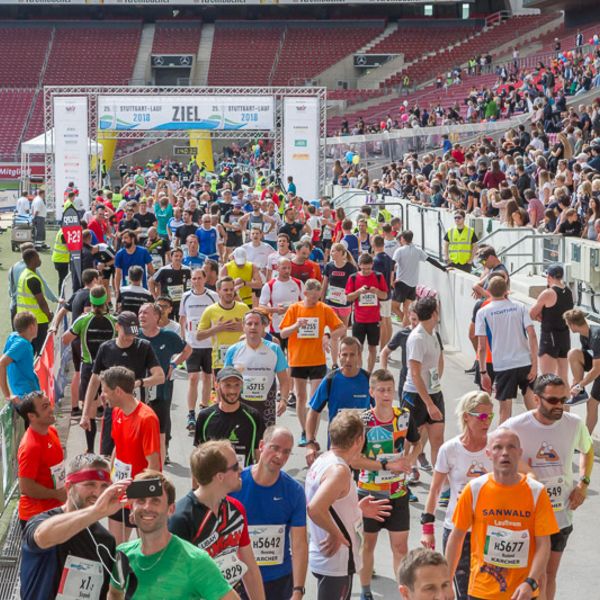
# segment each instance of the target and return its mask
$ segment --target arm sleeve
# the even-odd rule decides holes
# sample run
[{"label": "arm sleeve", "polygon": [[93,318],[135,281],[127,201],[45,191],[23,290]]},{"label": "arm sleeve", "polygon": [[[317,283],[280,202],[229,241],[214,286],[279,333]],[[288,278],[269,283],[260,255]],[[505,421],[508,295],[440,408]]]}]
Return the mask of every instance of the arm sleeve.
[{"label": "arm sleeve", "polygon": [[114,263],[115,268],[123,268],[123,263],[122,259],[123,255],[121,251],[118,251],[115,256]]},{"label": "arm sleeve", "polygon": [[35,533],[38,527],[46,520],[51,517],[44,513],[42,513],[33,517],[27,522],[23,535],[23,544],[29,551],[37,554],[41,554],[55,552],[55,547],[44,549],[39,548],[39,547],[35,541]]},{"label": "arm sleeve", "polygon": [[580,420],[576,438],[575,447],[582,453],[587,453],[590,449],[592,447],[593,441],[586,426],[584,421]]},{"label": "arm sleeve", "polygon": [[475,319],[475,334],[480,336],[486,335],[484,316],[481,310],[476,313]]},{"label": "arm sleeve", "polygon": [[343,324],[342,322],[333,309],[326,307],[327,309],[325,313],[326,317],[325,318],[325,323],[329,328],[332,331],[336,329]]},{"label": "arm sleeve", "polygon": [[249,545],[251,541],[248,530],[248,521],[246,511],[242,503],[236,499],[229,496],[227,498],[239,511],[242,514],[244,523],[240,538],[239,545],[242,547]]},{"label": "arm sleeve", "polygon": [[352,275],[348,278],[345,288],[345,293],[347,294],[351,293],[355,291],[356,287],[355,282],[356,284],[356,277]]},{"label": "arm sleeve", "polygon": [[208,329],[211,327],[211,314],[210,307],[203,312],[199,322],[198,325],[197,329],[200,331]]},{"label": "arm sleeve", "polygon": [[228,348],[224,359],[224,366],[233,366],[233,358],[237,349],[237,344],[234,344]]},{"label": "arm sleeve", "polygon": [[292,305],[286,311],[280,324],[280,330],[290,326],[295,323],[297,319],[296,316],[296,309],[294,305]]},{"label": "arm sleeve", "polygon": [[413,336],[409,336],[406,346],[406,350],[407,360],[413,360],[422,363],[423,359],[424,350],[424,346]]},{"label": "arm sleeve", "polygon": [[104,352],[104,347],[103,349],[104,343],[99,348],[98,352],[95,359],[94,358],[93,366],[92,370],[93,374],[99,375],[104,369],[104,360],[103,356]]},{"label": "arm sleeve", "polygon": [[147,265],[152,263],[152,258],[150,253],[144,248],[143,260],[145,265]]},{"label": "arm sleeve", "polygon": [[267,282],[262,286],[259,302],[260,305],[267,306],[270,302],[271,299],[270,288]]},{"label": "arm sleeve", "polygon": [[396,332],[392,338],[388,343],[387,346],[390,351],[394,351],[402,345],[402,338],[404,334],[405,333],[401,330],[397,332]]},{"label": "arm sleeve", "polygon": [[146,345],[146,356],[145,365],[147,370],[149,371],[153,368],[160,365],[155,353],[150,343],[146,341],[145,347]]}]

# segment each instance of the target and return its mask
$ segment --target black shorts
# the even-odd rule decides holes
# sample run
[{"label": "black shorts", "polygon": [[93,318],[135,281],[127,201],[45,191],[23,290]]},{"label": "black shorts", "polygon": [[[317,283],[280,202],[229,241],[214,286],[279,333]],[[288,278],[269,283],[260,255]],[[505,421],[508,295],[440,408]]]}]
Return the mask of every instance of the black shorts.
[{"label": "black shorts", "polygon": [[280,334],[280,333],[275,332],[271,332],[271,335],[279,341],[282,351],[286,352],[288,347],[288,339],[290,338],[282,338]]},{"label": "black shorts", "polygon": [[312,380],[323,379],[327,373],[327,365],[318,365],[316,366],[307,366],[291,367],[291,377],[294,378],[308,380]]},{"label": "black shorts", "polygon": [[518,389],[524,396],[528,389],[532,389],[532,382],[528,381],[528,376],[531,369],[531,365],[527,366],[502,371],[496,371],[494,384],[495,390],[495,397],[497,401],[502,401],[516,398]]},{"label": "black shorts", "polygon": [[117,522],[124,523],[126,527],[131,528],[135,528],[135,525],[130,522],[130,516],[131,512],[129,508],[124,507],[108,517],[110,519]]},{"label": "black shorts", "polygon": [[166,434],[169,422],[170,410],[171,402],[166,400],[153,400],[148,403],[148,405],[155,413],[158,418],[159,422],[159,433]]},{"label": "black shorts", "polygon": [[[381,522],[374,519],[363,517],[364,532],[368,533],[377,533],[382,529],[387,529],[388,531],[397,532],[409,531],[410,525],[409,493],[403,494],[403,496],[389,500],[392,508],[390,515]],[[361,499],[367,495],[360,493],[359,498]]]},{"label": "black shorts", "polygon": [[203,373],[212,374],[212,348],[194,348],[190,356],[186,361],[186,365],[188,373],[205,372]]},{"label": "black shorts", "polygon": [[400,281],[397,281],[394,285],[392,299],[397,302],[402,303],[408,300],[412,301],[416,300],[416,287],[411,287]]},{"label": "black shorts", "polygon": [[566,358],[571,346],[570,333],[568,329],[564,331],[544,332],[543,330],[540,335],[538,352],[538,356],[547,355],[555,359],[562,358]]},{"label": "black shorts", "polygon": [[71,343],[72,359],[75,372],[79,372],[81,367],[81,341],[79,337],[76,337]]},{"label": "black shorts", "polygon": [[[600,376],[594,380],[591,392],[591,397],[600,402]],[[583,353],[584,357],[584,371],[589,372],[593,367],[593,360],[592,356],[588,353],[584,351]]]},{"label": "black shorts", "polygon": [[369,346],[378,346],[380,339],[380,322],[374,323],[360,323],[354,322],[352,326],[352,335],[356,338],[364,345],[365,337]]},{"label": "black shorts", "polygon": [[445,406],[442,392],[429,394],[434,404],[442,413],[442,420],[438,421],[433,421],[429,415],[425,404],[417,393],[409,392],[403,392],[400,404],[401,408],[405,408],[409,409],[416,427],[420,427],[426,424],[445,423]]},{"label": "black shorts", "polygon": [[[263,582],[265,597],[269,600],[289,600],[293,594],[293,574],[289,572],[289,574],[274,580]],[[242,584],[238,592],[241,600],[250,600],[243,585]],[[235,590],[238,591],[237,585]]]},{"label": "black shorts", "polygon": [[111,265],[111,267],[106,268],[101,271],[101,278],[108,281],[112,275],[114,275],[115,271],[115,267]]},{"label": "black shorts", "polygon": [[563,552],[566,547],[568,539],[573,530],[573,525],[560,529],[560,531],[550,536],[551,546],[551,552]]},{"label": "black shorts", "polygon": [[333,243],[334,242],[330,239],[324,240],[325,239],[321,240],[321,248],[324,250],[330,249],[332,247]]}]

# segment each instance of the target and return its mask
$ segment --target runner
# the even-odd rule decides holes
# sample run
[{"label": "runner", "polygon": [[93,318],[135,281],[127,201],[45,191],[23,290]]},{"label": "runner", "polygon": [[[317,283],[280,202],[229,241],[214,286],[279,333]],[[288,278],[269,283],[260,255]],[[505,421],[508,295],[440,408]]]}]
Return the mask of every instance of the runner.
[{"label": "runner", "polygon": [[56,419],[53,406],[43,391],[34,391],[24,396],[18,406],[18,411],[28,426],[19,444],[17,455],[19,491],[18,513],[21,529],[23,531],[27,523],[34,516],[59,506],[66,500],[64,455],[58,433],[54,425]]},{"label": "runner", "polygon": [[383,521],[363,517],[364,535],[362,556],[363,566],[360,571],[361,593],[361,600],[373,600],[371,585],[374,563],[374,554],[380,529],[387,529],[393,558],[393,571],[397,574],[402,558],[408,553],[408,539],[410,522],[409,491],[405,481],[406,473],[410,473],[419,452],[419,433],[408,410],[394,407],[395,386],[393,375],[388,371],[378,368],[370,377],[370,393],[376,404],[361,414],[365,427],[365,443],[360,456],[351,462],[352,468],[360,470],[358,481],[359,499],[369,495],[379,499],[388,499],[390,503],[390,515]]},{"label": "runner", "polygon": [[550,536],[558,531],[550,500],[543,484],[519,473],[519,464],[522,454],[519,437],[511,430],[503,426],[489,434],[487,452],[493,464],[493,472],[481,476],[469,482],[459,497],[453,517],[454,528],[447,542],[446,554],[452,578],[456,572],[467,532],[471,527],[471,571],[468,593],[472,600],[502,600],[527,599],[539,596],[539,589],[550,554]]},{"label": "runner", "polygon": [[195,446],[210,440],[229,440],[235,450],[240,469],[255,463],[257,457],[256,453],[264,430],[264,425],[261,417],[257,410],[241,403],[241,394],[243,383],[243,375],[231,366],[220,369],[216,379],[217,403],[199,412],[197,420],[194,441]]},{"label": "runner", "polygon": [[198,395],[198,381],[202,379],[202,392],[200,404],[200,409],[208,407],[210,399],[212,367],[211,342],[208,338],[199,342],[197,338],[197,328],[203,313],[209,306],[218,303],[218,295],[205,287],[206,277],[204,270],[197,268],[192,271],[191,278],[191,289],[183,294],[180,309],[180,335],[193,350],[186,362],[188,381],[187,401],[188,407],[187,430],[191,432],[195,430],[196,417],[195,412]]},{"label": "runner", "polygon": [[237,294],[241,301],[252,309],[254,302],[254,294],[253,290],[261,288],[263,283],[260,277],[258,266],[248,261],[246,250],[241,247],[235,249],[231,255],[233,259],[222,266],[220,273],[221,278],[228,277],[233,279]]},{"label": "runner", "polygon": [[377,349],[380,339],[380,323],[381,319],[379,302],[388,298],[388,289],[385,278],[382,274],[373,271],[373,257],[369,254],[361,254],[358,262],[359,272],[352,274],[349,278],[345,288],[347,301],[354,304],[354,320],[352,328],[352,333],[363,345],[366,339],[368,346],[368,353],[367,372],[372,373],[375,364]]},{"label": "runner", "polygon": [[308,552],[306,521],[306,501],[303,488],[295,479],[283,471],[294,446],[292,431],[280,426],[271,426],[266,429],[259,446],[259,460],[254,466],[244,469],[241,475],[242,483],[241,490],[232,493],[231,497],[237,499],[246,509],[250,538],[263,581],[266,599],[271,600],[301,600],[305,593],[305,581],[307,572]]},{"label": "runner", "polygon": [[199,254],[199,244],[198,239],[195,234],[187,235],[186,242],[187,253],[182,262],[185,265],[191,268],[201,268],[204,264],[205,260],[204,256]]},{"label": "runner", "polygon": [[509,288],[510,286],[510,279],[508,270],[497,257],[495,249],[490,246],[479,246],[477,253],[477,260],[484,268],[483,274],[478,283],[473,285],[473,293],[476,298],[483,298],[490,297],[488,290],[489,283],[494,275],[501,275],[506,281]]},{"label": "runner", "polygon": [[[546,488],[560,531],[550,536],[551,550],[545,574],[543,589],[548,600],[554,600],[556,591],[556,578],[561,559],[573,527],[573,512],[585,501],[594,461],[594,452],[592,438],[581,418],[564,410],[568,394],[566,383],[559,377],[551,373],[540,376],[534,386],[535,409],[507,420],[506,426],[515,432],[522,441],[521,473],[531,472]],[[580,453],[579,462],[579,481],[574,485],[572,467],[576,450]]]},{"label": "runner", "polygon": [[178,248],[171,251],[171,263],[162,267],[157,270],[150,280],[150,288],[155,298],[162,295],[168,296],[171,300],[173,304],[172,317],[177,320],[179,316],[179,312],[180,302],[184,292],[190,288],[191,268],[182,265],[183,255],[183,251]]},{"label": "runner", "polygon": [[85,590],[88,599],[94,600],[106,597],[113,571],[116,546],[114,537],[98,522],[120,509],[122,497],[130,482],[125,480],[111,485],[110,466],[104,458],[93,454],[81,454],[74,457],[69,464],[65,485],[67,497],[64,505],[47,511],[30,519],[23,533],[23,540],[20,571],[21,597],[33,600],[46,600],[51,597],[78,597],[80,590]]},{"label": "runner", "polygon": [[294,256],[290,249],[290,239],[288,235],[284,233],[279,233],[277,236],[277,251],[270,254],[267,260],[267,281],[274,277],[274,271],[277,271],[280,258],[286,258],[292,260]]},{"label": "runner", "polygon": [[204,259],[209,258],[214,260],[218,260],[223,242],[218,232],[217,228],[212,225],[211,217],[208,213],[202,216],[200,227],[196,229],[195,234],[198,239],[199,245],[199,255]]},{"label": "runner", "polygon": [[115,267],[114,286],[116,290],[120,290],[121,286],[128,285],[128,274],[129,268],[134,265],[140,266],[143,270],[143,275],[142,282],[144,287],[147,287],[146,271],[151,277],[155,270],[151,256],[147,249],[137,245],[137,235],[129,230],[124,230],[121,240],[123,247],[115,254]]},{"label": "runner", "polygon": [[212,369],[217,373],[223,366],[226,353],[230,346],[239,341],[243,327],[242,318],[250,310],[245,304],[235,301],[235,281],[230,277],[222,277],[217,282],[218,302],[204,310],[198,323],[197,340],[202,341],[211,338],[212,352]]},{"label": "runner", "polygon": [[156,227],[150,227],[148,230],[148,235],[144,245],[151,257],[152,261],[152,265],[155,270],[158,270],[170,261],[170,244],[168,238],[160,235]]},{"label": "runner", "polygon": [[447,562],[441,554],[421,548],[410,551],[403,560],[398,573],[399,589],[402,600],[454,600],[452,585]]},{"label": "runner", "polygon": [[[453,513],[459,496],[467,483],[475,478],[492,471],[492,463],[486,452],[487,442],[487,434],[494,416],[492,402],[488,394],[476,391],[465,394],[460,400],[456,410],[462,434],[447,441],[440,447],[427,500],[421,518],[422,531],[421,544],[434,551],[436,545],[434,533],[435,508],[446,481],[450,483],[450,493],[444,521],[442,548],[445,552],[448,539],[454,526],[452,520]],[[468,600],[468,586],[471,569],[470,564],[471,558],[470,531],[465,536],[461,555],[454,576],[454,584],[458,600]]]},{"label": "runner", "polygon": [[[175,246],[187,248],[188,239],[190,235],[195,235],[199,224],[193,221],[193,210],[187,208],[182,212],[183,224],[178,227],[175,236]],[[210,225],[210,217],[206,220],[206,224]],[[198,243],[198,238],[195,239]]]},{"label": "runner", "polygon": [[479,339],[478,353],[482,388],[490,394],[492,390],[490,375],[486,371],[486,340],[491,349],[495,383],[495,398],[500,402],[499,419],[500,424],[511,416],[512,401],[516,396],[519,388],[522,392],[526,406],[532,409],[532,386],[537,374],[537,357],[538,351],[537,338],[533,324],[524,305],[507,299],[507,282],[501,277],[493,277],[490,282],[487,291],[491,298],[491,302],[480,309],[476,317],[475,332]]},{"label": "runner", "polygon": [[187,493],[177,504],[174,512],[169,520],[169,530],[177,536],[206,551],[214,559],[223,576],[230,585],[235,586],[242,582],[249,600],[265,600],[265,594],[259,569],[254,556],[248,530],[248,524],[245,510],[242,503],[227,494],[239,491],[242,485],[241,468],[234,449],[229,441],[221,440],[205,442],[193,451],[190,459],[191,473],[197,489]]},{"label": "runner", "polygon": [[344,329],[343,324],[332,309],[319,301],[321,294],[321,283],[314,279],[310,279],[305,283],[304,300],[291,305],[286,312],[280,325],[281,329],[280,334],[283,339],[289,338],[288,345],[288,361],[291,367],[291,374],[297,402],[296,411],[302,429],[302,433],[299,444],[302,448],[306,443],[306,421],[307,381],[311,381],[311,391],[316,390],[327,371],[324,347],[325,339],[325,327],[329,328],[329,337],[342,336]]},{"label": "runner", "polygon": [[554,373],[568,382],[568,361],[567,357],[571,346],[569,329],[562,317],[566,311],[573,309],[574,305],[572,292],[563,281],[564,273],[563,267],[558,264],[551,264],[546,271],[546,276],[548,288],[540,293],[535,304],[531,308],[529,312],[531,319],[541,321],[541,330],[538,353],[541,373]]},{"label": "runner", "polygon": [[[325,266],[323,277],[323,289],[321,299],[323,301],[334,310],[336,314],[342,321],[345,327],[344,332],[348,329],[350,316],[352,311],[352,304],[347,300],[346,293],[346,285],[350,276],[357,272],[357,268],[352,256],[344,244],[340,243],[336,243],[331,246],[330,255],[332,260]],[[331,351],[333,366],[337,366],[338,362],[339,349],[338,340],[332,338],[331,343]]]},{"label": "runner", "polygon": [[359,501],[350,466],[359,456],[365,441],[364,426],[360,416],[356,411],[343,411],[332,420],[329,431],[331,442],[331,449],[316,460],[308,471],[305,485],[307,505],[309,535],[309,568],[317,580],[317,600],[349,600],[351,596],[353,575],[362,568],[361,551],[363,535],[363,516],[382,521],[390,514],[389,499],[375,500],[369,495]]},{"label": "runner", "polygon": [[262,281],[266,280],[268,260],[270,256],[273,252],[273,248],[268,244],[262,241],[263,239],[263,234],[261,229],[257,226],[253,225],[250,231],[250,241],[242,246],[246,251],[247,257],[250,262],[258,268]]},{"label": "runner", "polygon": [[[287,370],[287,362],[282,350],[278,344],[263,339],[266,328],[269,322],[267,317],[263,313],[253,310],[243,316],[243,332],[245,339],[231,346],[226,353],[224,367],[233,367],[243,375],[243,382],[242,399],[243,403],[256,409],[260,415],[265,426],[274,425],[276,418],[284,414],[290,387],[290,382]],[[280,399],[276,406],[277,384],[279,384]]]},{"label": "runner", "polygon": [[291,273],[293,277],[305,284],[310,279],[322,280],[321,271],[318,264],[309,258],[312,250],[312,244],[308,241],[299,241],[295,246],[296,253],[291,262],[292,269]]},{"label": "runner", "polygon": [[356,338],[348,336],[343,338],[340,342],[340,367],[329,372],[319,385],[310,401],[306,419],[306,461],[309,466],[313,463],[320,448],[316,440],[316,435],[322,411],[327,406],[329,424],[341,410],[352,409],[366,410],[372,405],[372,401],[369,388],[369,373],[361,368],[362,345]]},{"label": "runner", "polygon": [[[159,421],[154,411],[135,397],[134,392],[136,382],[134,372],[124,366],[112,366],[101,373],[102,394],[114,411],[111,434],[114,445],[111,462],[114,481],[130,480],[147,468],[161,470],[161,460],[159,427]],[[108,528],[118,544],[128,540],[135,525],[129,520],[130,508],[122,507],[108,518]]]},{"label": "runner", "polygon": [[127,311],[132,312],[137,315],[142,304],[153,301],[153,296],[146,288],[141,285],[144,277],[144,269],[139,266],[135,265],[129,268],[128,276],[129,284],[121,287],[117,292],[117,314]]},{"label": "runner", "polygon": [[372,246],[374,254],[373,270],[377,273],[382,274],[387,286],[388,292],[386,298],[379,301],[380,314],[381,318],[380,335],[380,340],[379,349],[381,353],[392,337],[392,320],[391,322],[392,308],[391,291],[393,288],[393,280],[395,264],[391,257],[389,257],[384,248],[384,238],[380,235],[374,235],[372,241]]},{"label": "runner", "polygon": [[161,496],[132,499],[132,518],[137,526],[139,538],[118,546],[117,562],[123,567],[124,582],[111,580],[108,600],[163,600],[167,598],[185,598],[191,600],[239,600],[239,596],[232,590],[208,555],[191,544],[170,533],[167,527],[169,517],[175,509],[175,487],[161,472],[147,470],[137,476],[135,481],[146,481],[150,479],[159,479],[162,489]]}]

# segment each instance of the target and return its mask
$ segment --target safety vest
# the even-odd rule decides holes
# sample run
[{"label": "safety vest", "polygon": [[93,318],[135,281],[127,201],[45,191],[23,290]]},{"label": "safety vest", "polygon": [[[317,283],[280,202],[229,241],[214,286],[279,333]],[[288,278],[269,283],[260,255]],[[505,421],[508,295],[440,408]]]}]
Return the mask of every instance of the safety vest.
[{"label": "safety vest", "polygon": [[70,253],[64,240],[62,236],[62,231],[63,230],[59,229],[56,235],[52,254],[51,259],[53,263],[70,263]]},{"label": "safety vest", "polygon": [[28,268],[25,268],[19,278],[17,286],[17,313],[28,311],[34,314],[35,317],[38,324],[48,323],[49,321],[48,317],[41,309],[36,298],[29,290],[26,286],[29,280],[37,278],[43,290],[43,283],[40,277],[35,272]]},{"label": "safety vest", "polygon": [[112,200],[112,204],[115,209],[118,208],[118,207],[120,203],[122,199],[123,201],[123,195],[120,193],[113,193]]},{"label": "safety vest", "polygon": [[372,234],[377,232],[379,228],[379,224],[375,218],[371,217],[370,216],[367,220],[367,230],[369,234]]},{"label": "safety vest", "polygon": [[[252,278],[253,266],[251,262],[246,262],[241,268],[233,260],[225,264],[228,276],[234,279],[240,278],[245,281],[250,281]],[[249,285],[245,285],[238,290],[238,294],[242,302],[251,307],[252,305],[252,296],[253,294],[252,289]]]},{"label": "safety vest", "polygon": [[266,183],[266,176],[265,178],[264,176],[258,179],[257,178],[255,189],[256,192],[262,192],[264,184]]},{"label": "safety vest", "polygon": [[391,222],[392,218],[392,214],[386,209],[384,208],[380,208],[378,212],[378,217],[380,222],[382,221],[386,223],[387,223]]},{"label": "safety vest", "polygon": [[450,229],[448,233],[449,244],[448,249],[448,256],[451,263],[462,265],[469,263],[471,258],[473,245],[471,241],[474,230],[466,225],[461,232],[455,227]]}]

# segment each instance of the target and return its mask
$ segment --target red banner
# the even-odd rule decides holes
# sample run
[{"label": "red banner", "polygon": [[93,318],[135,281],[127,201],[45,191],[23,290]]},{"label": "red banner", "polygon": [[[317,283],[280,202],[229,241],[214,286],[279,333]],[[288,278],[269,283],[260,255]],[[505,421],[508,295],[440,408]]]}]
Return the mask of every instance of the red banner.
[{"label": "red banner", "polygon": [[36,363],[34,368],[35,372],[38,377],[40,385],[40,389],[46,393],[53,407],[55,403],[54,377],[53,373],[54,361],[54,335],[49,335],[47,339],[42,353]]}]

